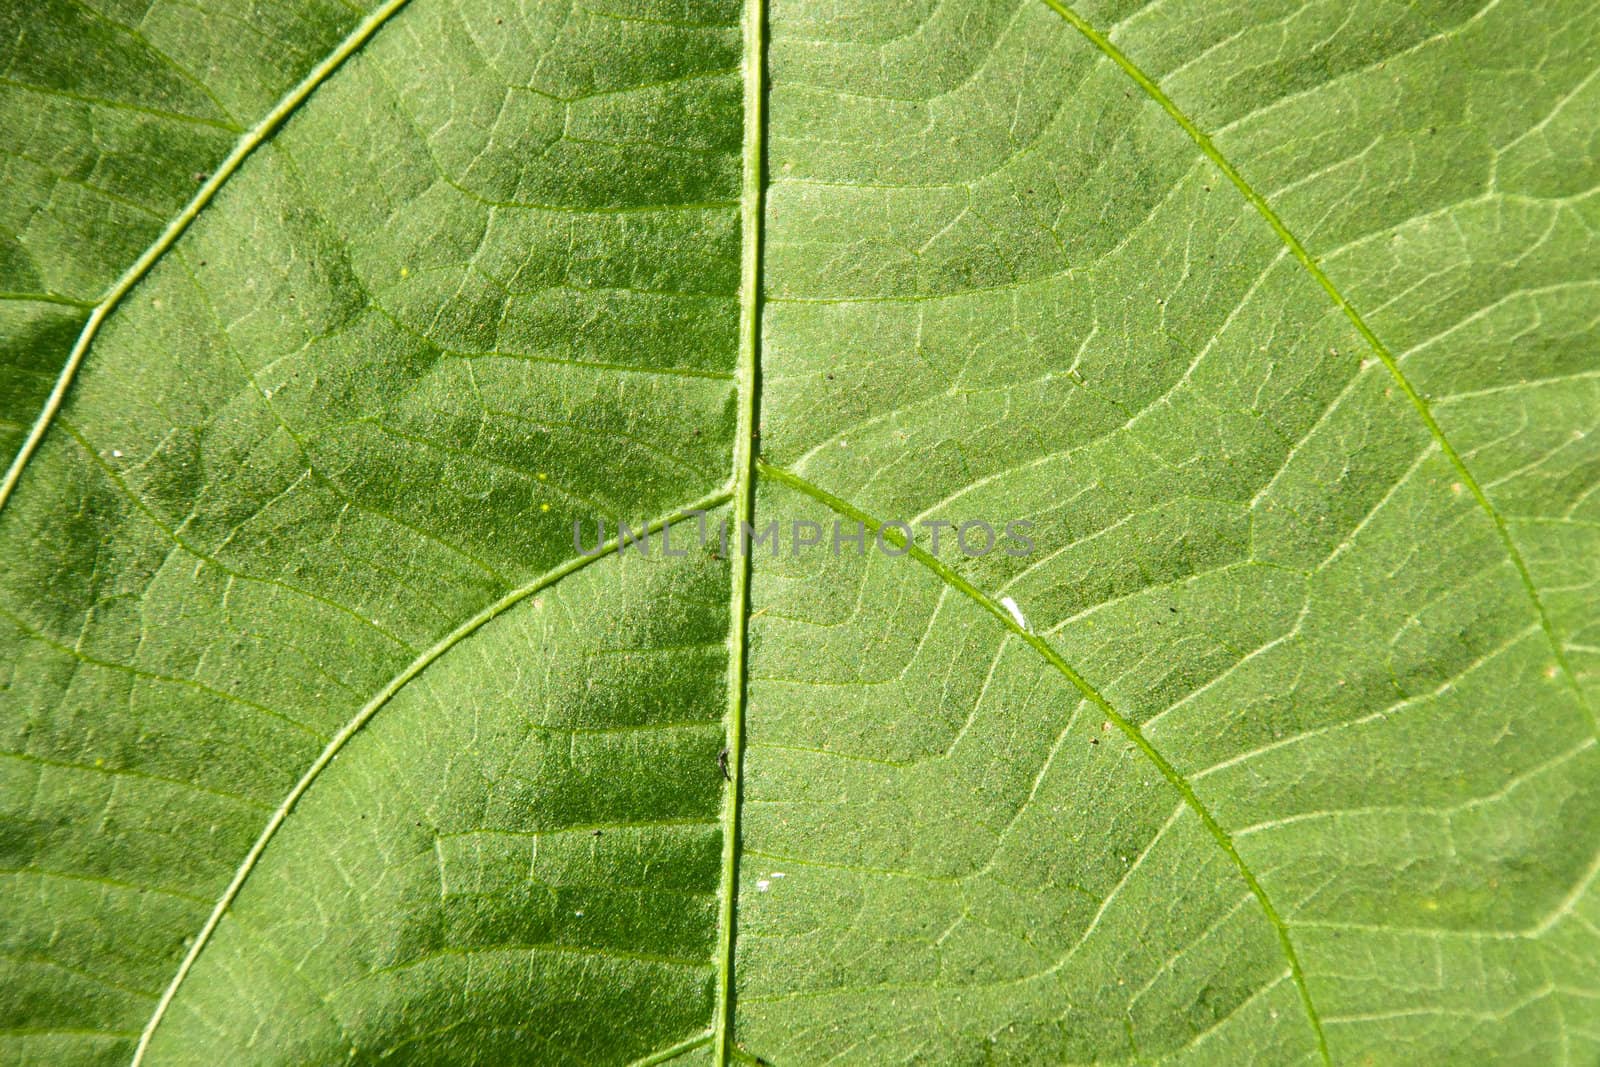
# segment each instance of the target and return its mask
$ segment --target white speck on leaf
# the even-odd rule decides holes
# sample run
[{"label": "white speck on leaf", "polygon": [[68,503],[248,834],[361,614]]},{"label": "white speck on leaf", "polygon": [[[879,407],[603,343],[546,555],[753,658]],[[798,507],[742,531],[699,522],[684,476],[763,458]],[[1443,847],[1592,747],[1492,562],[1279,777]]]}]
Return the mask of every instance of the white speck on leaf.
[{"label": "white speck on leaf", "polygon": [[1016,622],[1024,631],[1031,632],[1027,621],[1015,600],[1007,595],[1001,598],[1000,603],[1010,614]]}]

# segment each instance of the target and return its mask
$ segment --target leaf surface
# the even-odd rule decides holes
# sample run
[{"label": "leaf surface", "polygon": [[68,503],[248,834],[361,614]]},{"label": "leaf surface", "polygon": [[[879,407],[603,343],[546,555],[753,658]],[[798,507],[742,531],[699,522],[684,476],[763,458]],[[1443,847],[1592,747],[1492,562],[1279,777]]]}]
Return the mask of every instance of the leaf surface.
[{"label": "leaf surface", "polygon": [[[1600,1057],[1600,757],[1598,753],[1600,532],[1599,22],[1584,4],[867,4],[506,5],[495,0],[37,5],[0,12],[6,206],[0,209],[0,555],[0,880],[0,1039],[8,1063],[68,1063],[1566,1063]],[[927,521],[1031,522],[1031,552],[970,555]],[[583,555],[572,532],[601,518],[649,530],[647,544]],[[715,525],[780,523],[779,551],[726,552]],[[814,522],[824,544],[797,551],[793,523]]]}]

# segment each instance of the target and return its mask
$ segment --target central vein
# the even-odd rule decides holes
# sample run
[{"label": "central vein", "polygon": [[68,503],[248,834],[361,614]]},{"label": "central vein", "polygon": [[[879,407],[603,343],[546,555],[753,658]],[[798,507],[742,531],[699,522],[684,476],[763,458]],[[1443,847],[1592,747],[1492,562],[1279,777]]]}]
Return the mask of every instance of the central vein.
[{"label": "central vein", "polygon": [[[736,542],[741,523],[748,523],[752,517],[756,430],[755,419],[759,368],[763,179],[765,0],[746,0],[743,22],[743,145],[741,211],[741,265],[737,427],[734,447],[732,508]],[[732,1043],[733,966],[735,911],[737,889],[750,573],[749,555],[737,552],[731,556],[730,639],[726,741],[729,782],[724,797],[722,875],[720,893],[714,1063],[727,1064]]]}]

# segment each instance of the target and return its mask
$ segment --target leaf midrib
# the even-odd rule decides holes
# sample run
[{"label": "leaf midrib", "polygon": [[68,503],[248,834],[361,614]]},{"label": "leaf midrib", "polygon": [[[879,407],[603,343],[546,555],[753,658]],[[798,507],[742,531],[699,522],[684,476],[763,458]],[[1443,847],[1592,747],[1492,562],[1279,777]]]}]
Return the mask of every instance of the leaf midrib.
[{"label": "leaf midrib", "polygon": [[[733,458],[733,521],[736,540],[753,515],[755,471],[758,464],[756,418],[761,353],[760,346],[765,131],[765,0],[746,0],[743,11],[743,131],[741,174],[741,266],[737,422]],[[725,1065],[733,1053],[733,973],[738,871],[750,585],[752,564],[750,553],[736,553],[730,562],[728,705],[726,728],[727,786],[724,793],[723,832],[717,950],[713,1064]]]},{"label": "leaf midrib", "polygon": [[[700,511],[732,501],[736,522],[751,519],[756,470],[876,529],[876,520],[797,475],[765,463],[756,455],[754,431],[760,356],[759,342],[764,72],[765,0],[748,0],[745,11],[745,124],[740,349],[738,369],[738,432],[734,445],[732,485],[649,524],[651,533]],[[1174,101],[1102,33],[1059,0],[1043,0],[1156,101],[1251,204],[1383,363],[1435,442],[1492,523],[1534,609],[1558,666],[1599,738],[1600,723],[1571,667],[1527,565],[1507,525],[1391,352],[1273,208]],[[309,96],[410,0],[390,0],[370,15],[249,131],[180,213],[93,308],[45,404],[0,485],[0,510],[4,507],[62,405],[70,384],[105,319],[182,235],[249,155],[268,140]],[[336,735],[277,809],[198,936],[140,1038],[133,1064],[139,1064],[168,1005],[269,841],[304,792],[350,738],[400,690],[463,639],[518,602],[610,554],[608,548],[595,555],[575,558],[502,597],[452,631],[401,671]],[[1173,785],[1238,867],[1278,934],[1325,1062],[1332,1061],[1285,924],[1227,835],[1176,768],[1049,644],[1016,623],[999,603],[913,544],[909,554],[986,610],[1043,656],[1130,738]],[[749,591],[751,562],[746,556],[731,577],[728,739],[732,781],[726,798],[715,1037],[717,1063],[732,1057],[731,984]],[[661,1052],[675,1056],[707,1042],[714,1035],[700,1035]]]}]

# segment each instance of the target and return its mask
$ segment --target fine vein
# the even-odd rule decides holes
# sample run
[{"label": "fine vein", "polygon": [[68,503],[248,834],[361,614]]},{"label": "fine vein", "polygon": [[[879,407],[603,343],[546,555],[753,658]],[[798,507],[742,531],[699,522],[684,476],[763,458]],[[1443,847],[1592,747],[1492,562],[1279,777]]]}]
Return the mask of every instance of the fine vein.
[{"label": "fine vein", "polygon": [[[741,299],[739,335],[737,425],[733,461],[733,516],[736,535],[752,517],[756,430],[755,422],[759,367],[764,131],[765,0],[746,0],[743,19],[744,73],[741,215]],[[741,802],[748,618],[751,565],[748,553],[735,553],[731,561],[727,733],[727,776],[723,814],[722,882],[720,886],[714,1064],[725,1065],[731,1056],[733,987],[732,982],[738,863],[739,814]]]},{"label": "fine vein", "polygon": [[901,533],[793,472],[756,459],[760,474],[793,488],[895,544],[953,588],[969,597],[1037,652],[1059,672],[1142,752],[1179,794],[1235,866],[1273,928],[1288,964],[1324,1064],[1332,1063],[1320,1018],[1312,1001],[1300,961],[1285,923],[1259,880],[1238,851],[1229,833],[1222,827],[1182,773],[1149,741],[1137,725],[1125,717],[1045,640],[1020,624],[1004,605],[969,582],[955,570],[907,538]]},{"label": "fine vein", "polygon": [[[381,690],[334,736],[271,815],[192,944],[142,1032],[131,1066],[141,1065],[155,1031],[181,986],[269,843],[305,792],[348,742],[400,690],[461,641],[517,603],[616,552],[621,539],[604,542],[596,553],[574,558],[507,594],[478,612],[417,657]],[[722,489],[675,512],[651,521],[645,529],[652,535],[667,526],[729,501],[729,491]]]},{"label": "fine vein", "polygon": [[188,203],[159,236],[113,285],[103,298],[93,307],[42,409],[0,484],[0,509],[4,508],[28,463],[62,405],[70,385],[101,325],[127,294],[147,275],[157,261],[172,247],[221,188],[255,150],[268,140],[315,90],[374,35],[409,0],[388,0],[361,23],[265,116],[243,136]]},{"label": "fine vein", "polygon": [[1457,450],[1446,437],[1428,403],[1403,372],[1397,359],[1263,196],[1244,177],[1241,172],[1226,159],[1209,136],[1138,66],[1101,32],[1060,0],[1043,1],[1116,65],[1171,117],[1265,220],[1294,257],[1312,277],[1361,336],[1392,377],[1481,509],[1488,515],[1534,609],[1557,666],[1586,717],[1592,733],[1600,739],[1600,722],[1566,657],[1565,650],[1534,583],[1531,571],[1512,537],[1504,516],[1495,508]]}]

